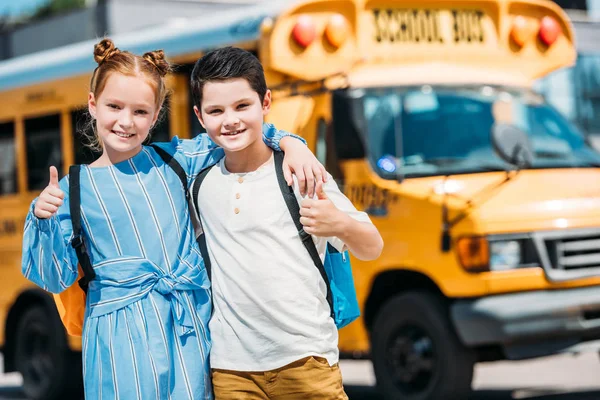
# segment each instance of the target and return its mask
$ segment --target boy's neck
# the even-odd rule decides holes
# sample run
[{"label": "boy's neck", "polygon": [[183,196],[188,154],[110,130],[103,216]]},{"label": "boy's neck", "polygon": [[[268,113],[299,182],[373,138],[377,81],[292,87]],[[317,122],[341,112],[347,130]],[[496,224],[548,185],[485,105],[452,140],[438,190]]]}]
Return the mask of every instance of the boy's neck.
[{"label": "boy's neck", "polygon": [[258,140],[248,147],[239,151],[229,151],[225,150],[225,166],[228,171],[232,173],[245,173],[255,171],[270,160],[273,153],[273,150],[264,143],[262,140]]}]

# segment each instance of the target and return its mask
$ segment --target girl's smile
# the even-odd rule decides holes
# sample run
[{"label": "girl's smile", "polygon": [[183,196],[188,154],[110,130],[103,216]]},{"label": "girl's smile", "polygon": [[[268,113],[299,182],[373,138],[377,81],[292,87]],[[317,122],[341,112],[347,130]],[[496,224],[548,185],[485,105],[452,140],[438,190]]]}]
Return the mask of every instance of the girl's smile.
[{"label": "girl's smile", "polygon": [[140,150],[158,116],[159,109],[153,88],[149,85],[147,79],[140,75],[126,75],[114,73],[108,76],[104,89],[96,99],[91,92],[89,96],[89,109],[91,114],[96,120],[97,133],[103,147],[103,154],[93,165],[105,165],[117,163],[128,159],[137,154]]}]

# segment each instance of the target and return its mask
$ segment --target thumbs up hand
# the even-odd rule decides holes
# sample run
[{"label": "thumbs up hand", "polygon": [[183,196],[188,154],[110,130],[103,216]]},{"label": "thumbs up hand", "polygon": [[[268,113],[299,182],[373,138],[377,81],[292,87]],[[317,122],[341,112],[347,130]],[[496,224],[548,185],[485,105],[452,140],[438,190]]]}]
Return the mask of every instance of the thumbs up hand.
[{"label": "thumbs up hand", "polygon": [[323,189],[323,182],[318,182],[315,189],[316,198],[310,199],[306,199],[301,202],[300,214],[301,216],[300,221],[302,224],[305,232],[316,236],[325,237],[339,236],[340,232],[343,232],[347,215],[340,211],[327,196]]},{"label": "thumbs up hand", "polygon": [[49,218],[55,214],[60,206],[63,205],[64,193],[60,188],[58,178],[58,171],[54,166],[50,166],[50,180],[48,185],[42,192],[35,203],[34,212],[35,216],[41,219],[45,219]]}]

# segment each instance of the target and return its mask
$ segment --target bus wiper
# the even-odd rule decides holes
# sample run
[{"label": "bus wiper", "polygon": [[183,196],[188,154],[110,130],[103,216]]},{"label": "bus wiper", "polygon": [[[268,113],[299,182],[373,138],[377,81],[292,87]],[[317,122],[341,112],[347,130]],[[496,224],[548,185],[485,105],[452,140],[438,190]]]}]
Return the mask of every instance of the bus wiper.
[{"label": "bus wiper", "polygon": [[570,159],[565,157],[565,153],[556,152],[548,151],[535,151],[535,156],[539,158],[550,159],[559,161],[563,161],[567,162],[572,161],[571,167],[585,166],[586,167],[600,168],[600,161],[592,161],[576,159],[577,160]]},{"label": "bus wiper", "polygon": [[498,164],[479,162],[460,157],[437,157],[423,160],[421,164],[429,164],[441,167],[445,166],[452,167],[452,166],[459,167],[461,163],[463,168],[453,173],[448,172],[445,174],[458,174],[465,170],[470,170],[474,169],[492,172],[501,171],[509,172],[510,170],[507,166]]}]

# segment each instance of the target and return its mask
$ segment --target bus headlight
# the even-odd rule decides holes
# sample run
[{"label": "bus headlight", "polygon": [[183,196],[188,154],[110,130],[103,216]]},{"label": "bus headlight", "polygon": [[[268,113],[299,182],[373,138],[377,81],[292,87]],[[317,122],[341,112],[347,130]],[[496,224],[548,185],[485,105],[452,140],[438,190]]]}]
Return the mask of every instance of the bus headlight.
[{"label": "bus headlight", "polygon": [[490,271],[500,271],[518,268],[522,263],[522,253],[521,242],[514,240],[507,241],[498,241],[489,243],[490,249]]}]

